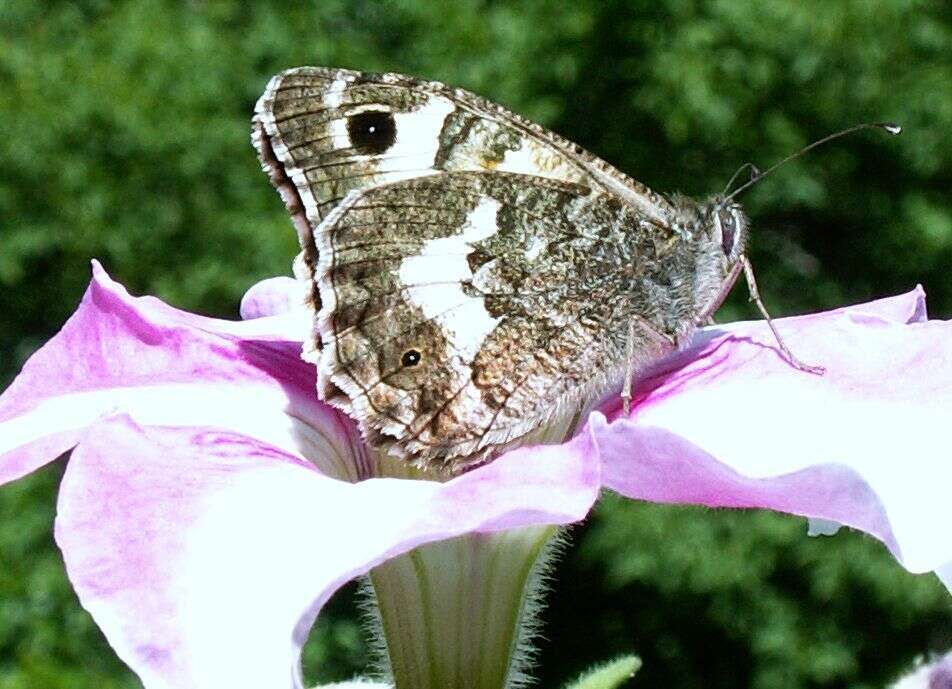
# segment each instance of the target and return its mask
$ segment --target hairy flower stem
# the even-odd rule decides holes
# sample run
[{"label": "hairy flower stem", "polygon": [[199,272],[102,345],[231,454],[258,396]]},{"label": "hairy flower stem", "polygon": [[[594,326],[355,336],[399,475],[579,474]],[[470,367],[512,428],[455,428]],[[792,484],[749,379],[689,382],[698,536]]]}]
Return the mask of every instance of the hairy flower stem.
[{"label": "hairy flower stem", "polygon": [[473,534],[424,546],[375,568],[369,575],[377,602],[380,638],[385,647],[389,669],[396,689],[501,689],[521,685],[530,654],[529,643],[534,632],[540,585],[552,548],[555,527],[533,527],[488,534]]},{"label": "hairy flower stem", "polygon": [[[535,632],[545,574],[559,548],[558,528],[552,526],[528,527],[490,533],[475,533],[425,545],[374,568],[370,573],[371,604],[368,608],[374,623],[374,641],[379,644],[381,664],[396,689],[513,689],[526,684],[526,673],[534,652],[530,644]],[[574,434],[583,416],[580,408],[566,408],[521,441],[534,444],[561,442]],[[378,477],[446,481],[450,476],[420,469],[381,453],[374,454],[373,471]]]}]

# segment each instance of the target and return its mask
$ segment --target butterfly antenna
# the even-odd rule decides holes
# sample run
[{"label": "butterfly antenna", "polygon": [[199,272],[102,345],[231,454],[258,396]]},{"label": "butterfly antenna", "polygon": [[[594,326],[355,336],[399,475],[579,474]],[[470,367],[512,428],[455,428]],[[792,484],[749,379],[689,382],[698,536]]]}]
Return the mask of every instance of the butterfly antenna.
[{"label": "butterfly antenna", "polygon": [[[725,197],[722,203],[726,204],[739,194],[758,182],[781,166],[803,155],[813,149],[830,141],[863,129],[881,129],[893,135],[899,135],[903,129],[900,125],[892,123],[862,123],[831,134],[808,145],[771,166],[764,173],[759,173],[755,167],[751,165],[755,172],[751,174],[751,179],[732,192],[729,196]],[[749,164],[745,164],[734,175],[733,179]]]},{"label": "butterfly antenna", "polygon": [[747,162],[740,166],[727,183],[721,196],[727,195],[731,187],[739,176],[746,170],[750,168],[750,182],[761,176],[761,171],[753,163]]}]

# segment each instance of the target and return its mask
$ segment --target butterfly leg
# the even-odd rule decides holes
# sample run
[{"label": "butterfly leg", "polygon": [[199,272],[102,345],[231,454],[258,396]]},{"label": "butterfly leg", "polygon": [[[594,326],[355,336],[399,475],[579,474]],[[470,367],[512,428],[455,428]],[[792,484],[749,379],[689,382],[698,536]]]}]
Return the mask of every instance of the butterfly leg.
[{"label": "butterfly leg", "polygon": [[795,357],[783,340],[773,322],[759,294],[752,267],[746,256],[742,254],[738,259],[738,264],[742,265],[750,295],[750,301],[754,302],[770,328],[781,350],[787,359],[793,366],[802,371],[819,375],[825,373],[825,367],[806,364]]},{"label": "butterfly leg", "polygon": [[632,380],[634,373],[635,335],[636,322],[633,318],[629,326],[626,356],[627,360],[625,378],[621,395],[624,416],[628,418],[630,411],[630,405],[632,397]]},{"label": "butterfly leg", "polygon": [[[632,381],[638,359],[637,357],[639,345],[643,347],[647,341],[659,357],[677,349],[677,343],[673,338],[662,333],[648,321],[637,315],[632,315],[629,324],[629,328],[627,337],[626,366],[625,378],[621,394],[624,414],[629,415],[632,396]],[[640,340],[637,336],[638,332],[642,336]]]}]

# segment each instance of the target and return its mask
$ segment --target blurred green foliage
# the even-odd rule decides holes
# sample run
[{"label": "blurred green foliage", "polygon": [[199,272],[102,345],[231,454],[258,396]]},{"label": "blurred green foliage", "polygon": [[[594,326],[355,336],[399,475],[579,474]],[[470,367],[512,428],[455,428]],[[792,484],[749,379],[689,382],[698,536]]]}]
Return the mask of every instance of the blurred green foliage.
[{"label": "blurred green foliage", "polygon": [[[287,272],[297,246],[283,206],[260,171],[248,141],[250,112],[269,75],[292,65],[317,64],[411,73],[470,88],[558,130],[653,187],[701,196],[719,192],[740,163],[751,161],[762,167],[831,131],[862,121],[898,120],[907,130],[899,139],[868,132],[841,141],[785,167],[743,198],[753,221],[752,255],[767,302],[777,314],[842,305],[926,285],[933,316],[952,315],[952,3],[905,0],[762,0],[754,4],[722,0],[460,0],[453,2],[337,0],[304,3],[144,0],[83,2],[6,0],[0,6],[0,118],[7,132],[0,143],[0,383],[8,382],[28,355],[63,323],[81,297],[94,256],[135,293],[151,293],[184,308],[233,317],[242,291],[261,277]],[[556,686],[605,657],[635,650],[645,660],[635,687],[881,687],[916,655],[952,646],[952,603],[934,578],[909,576],[876,542],[856,534],[806,540],[802,521],[777,515],[652,506],[605,499],[558,571],[541,658],[542,686]],[[0,490],[0,689],[135,688],[137,681],[114,656],[71,592],[50,535],[58,466]],[[366,660],[349,587],[320,619],[306,653],[306,672],[317,682],[346,678]],[[740,287],[721,318],[752,317]]]}]

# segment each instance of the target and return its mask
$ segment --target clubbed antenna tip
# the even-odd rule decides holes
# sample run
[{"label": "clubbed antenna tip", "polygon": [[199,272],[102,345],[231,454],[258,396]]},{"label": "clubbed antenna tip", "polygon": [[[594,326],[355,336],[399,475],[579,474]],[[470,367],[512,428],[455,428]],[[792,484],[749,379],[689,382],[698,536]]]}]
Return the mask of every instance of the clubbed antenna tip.
[{"label": "clubbed antenna tip", "polygon": [[722,202],[726,204],[743,191],[760,181],[781,166],[801,156],[811,150],[830,141],[860,130],[872,128],[881,129],[892,135],[899,135],[902,131],[902,127],[895,123],[884,122],[880,123],[862,123],[834,133],[815,141],[771,166],[761,174],[753,164],[744,164],[732,178],[732,183],[737,174],[749,166],[752,171],[750,180],[733,191]]}]

